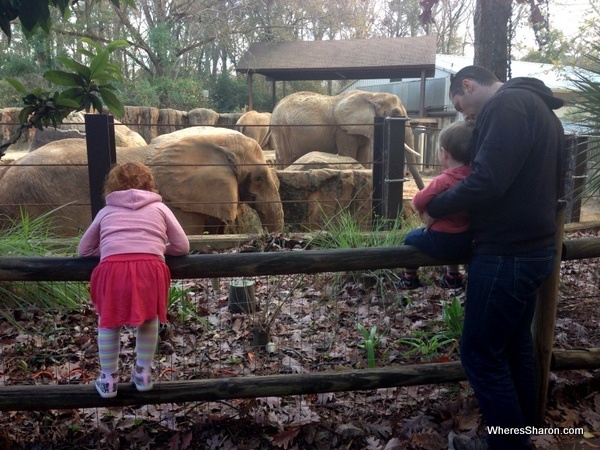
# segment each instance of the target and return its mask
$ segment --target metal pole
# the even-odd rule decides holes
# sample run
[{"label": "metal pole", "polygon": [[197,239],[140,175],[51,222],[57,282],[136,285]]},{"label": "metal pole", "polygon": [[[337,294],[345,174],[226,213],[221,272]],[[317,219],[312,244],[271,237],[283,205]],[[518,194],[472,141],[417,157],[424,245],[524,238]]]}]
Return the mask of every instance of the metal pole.
[{"label": "metal pole", "polygon": [[88,163],[88,169],[90,188],[90,199],[92,218],[94,218],[99,211],[104,205],[102,193],[106,177],[112,166],[116,161],[116,148],[114,130],[114,117],[103,114],[85,114],[85,123]]},{"label": "metal pole", "polygon": [[408,181],[404,177],[404,171],[405,151],[404,147],[405,137],[405,126],[408,119],[397,117],[375,117],[374,125],[373,178],[373,213],[374,225],[379,221],[394,221],[402,211],[403,203],[403,182]]}]

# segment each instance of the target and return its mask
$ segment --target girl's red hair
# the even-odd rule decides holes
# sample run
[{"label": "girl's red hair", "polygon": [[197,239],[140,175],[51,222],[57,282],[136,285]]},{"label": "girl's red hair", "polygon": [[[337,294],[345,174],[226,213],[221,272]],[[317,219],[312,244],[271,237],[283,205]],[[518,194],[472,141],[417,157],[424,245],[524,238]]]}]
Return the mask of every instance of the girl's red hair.
[{"label": "girl's red hair", "polygon": [[104,194],[105,196],[112,192],[116,191],[132,189],[137,189],[158,192],[154,187],[154,179],[151,170],[145,165],[139,162],[129,162],[117,165],[111,169],[104,187]]}]

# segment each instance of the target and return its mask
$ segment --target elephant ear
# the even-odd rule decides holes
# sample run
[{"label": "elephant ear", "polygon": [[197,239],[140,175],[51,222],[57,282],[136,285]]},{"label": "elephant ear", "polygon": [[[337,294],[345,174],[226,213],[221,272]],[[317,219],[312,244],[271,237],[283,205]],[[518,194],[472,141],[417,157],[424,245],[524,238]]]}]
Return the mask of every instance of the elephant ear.
[{"label": "elephant ear", "polygon": [[372,100],[372,93],[363,91],[356,90],[342,95],[340,99],[333,107],[333,115],[335,123],[339,125],[345,131],[350,134],[356,134],[370,137],[373,133],[374,118],[377,114],[376,107]]},{"label": "elephant ear", "polygon": [[240,172],[237,152],[229,148],[230,138],[223,134],[190,136],[158,147],[148,162],[154,175],[156,186],[166,203],[187,212],[199,213],[218,218],[227,224],[236,218],[238,198],[238,185],[242,176]]}]

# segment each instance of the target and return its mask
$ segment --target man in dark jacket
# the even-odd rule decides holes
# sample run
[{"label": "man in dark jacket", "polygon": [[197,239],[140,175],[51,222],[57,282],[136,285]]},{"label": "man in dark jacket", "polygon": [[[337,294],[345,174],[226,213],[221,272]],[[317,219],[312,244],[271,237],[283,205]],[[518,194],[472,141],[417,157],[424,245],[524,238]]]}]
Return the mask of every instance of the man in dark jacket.
[{"label": "man in dark jacket", "polygon": [[474,238],[472,259],[469,264],[465,318],[461,346],[461,360],[479,402],[488,431],[487,443],[465,442],[461,435],[453,444],[457,450],[465,448],[530,449],[528,427],[533,426],[536,414],[536,392],[531,325],[535,308],[538,288],[551,274],[556,253],[556,210],[561,184],[561,167],[564,144],[564,130],[553,110],[564,105],[542,81],[532,78],[516,78],[502,84],[488,69],[468,65],[453,77],[450,89],[450,99],[467,120],[476,120],[471,147],[472,173],[462,181],[430,202],[427,211],[432,220],[463,210],[469,211]]}]

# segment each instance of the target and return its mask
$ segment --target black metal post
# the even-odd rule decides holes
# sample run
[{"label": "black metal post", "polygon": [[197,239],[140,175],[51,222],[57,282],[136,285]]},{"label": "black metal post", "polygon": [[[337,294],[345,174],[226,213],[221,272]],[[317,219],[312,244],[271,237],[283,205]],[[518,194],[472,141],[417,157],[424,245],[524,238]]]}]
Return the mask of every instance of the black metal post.
[{"label": "black metal post", "polygon": [[576,135],[565,135],[565,157],[563,161],[563,191],[560,195],[565,197],[566,203],[565,223],[580,222],[582,198],[581,197],[586,179],[586,164],[588,145],[588,137]]},{"label": "black metal post", "polygon": [[92,217],[93,219],[99,211],[104,205],[104,201],[102,197],[103,188],[106,177],[112,166],[116,161],[116,149],[114,129],[114,117],[104,114],[85,114],[85,123],[88,163],[88,169],[90,188],[90,198]]},{"label": "black metal post", "polygon": [[399,117],[375,117],[374,125],[373,160],[373,218],[375,224],[379,220],[395,220],[401,212],[403,204],[403,184],[406,180],[404,174],[405,150],[404,146],[405,138],[405,126],[408,119]]}]

